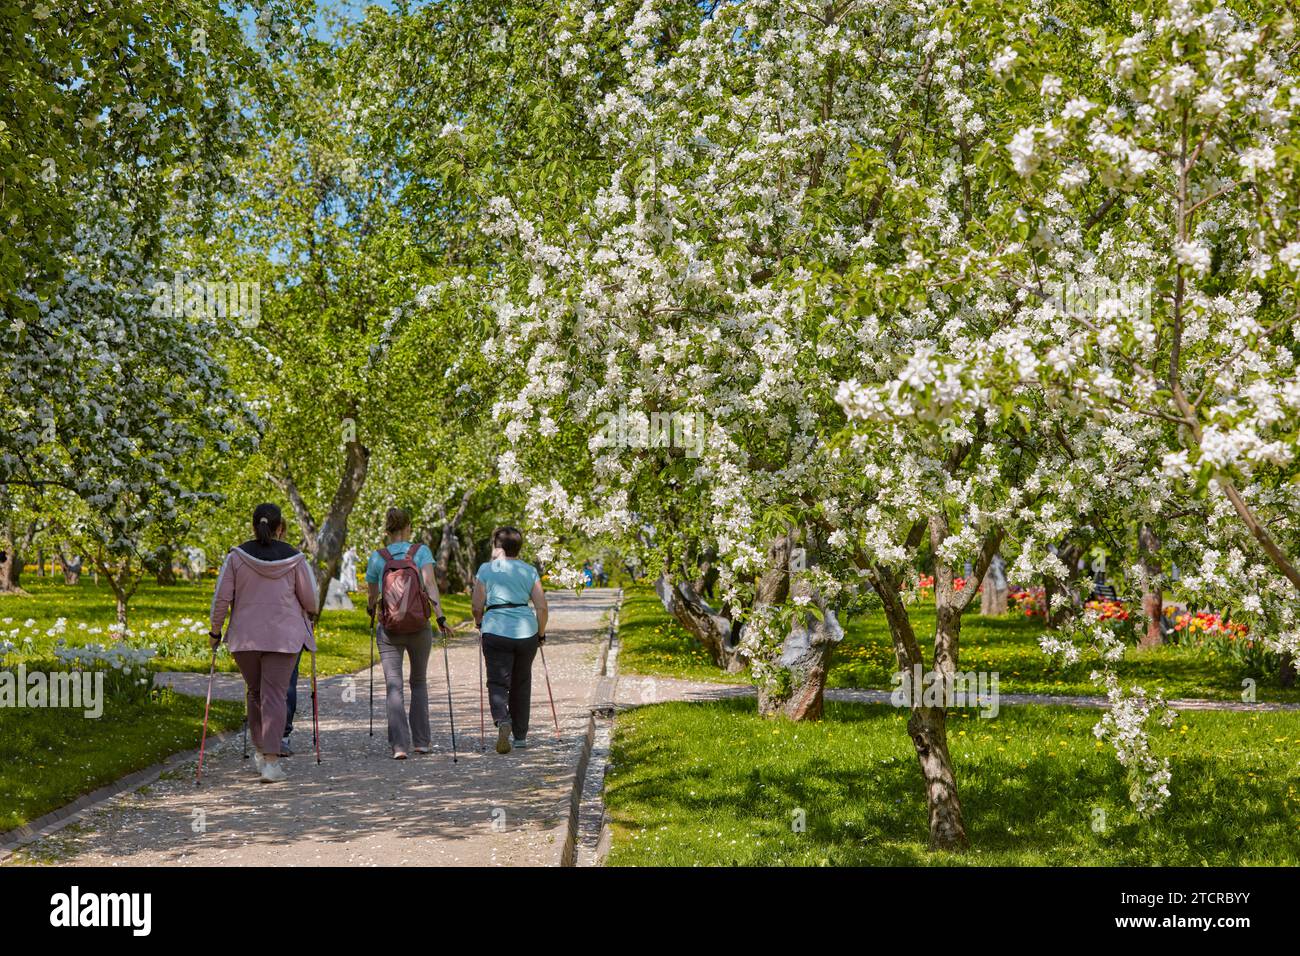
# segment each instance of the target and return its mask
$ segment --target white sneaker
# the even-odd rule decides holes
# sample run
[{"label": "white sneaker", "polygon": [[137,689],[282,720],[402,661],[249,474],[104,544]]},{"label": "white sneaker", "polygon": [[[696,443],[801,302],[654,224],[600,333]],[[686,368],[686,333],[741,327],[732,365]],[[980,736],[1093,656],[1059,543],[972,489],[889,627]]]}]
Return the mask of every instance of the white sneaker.
[{"label": "white sneaker", "polygon": [[269,783],[284,781],[286,778],[286,774],[279,761],[269,761],[264,764],[261,773],[261,781]]},{"label": "white sneaker", "polygon": [[252,753],[256,768],[259,773],[263,770],[266,761],[262,753],[254,746]]}]

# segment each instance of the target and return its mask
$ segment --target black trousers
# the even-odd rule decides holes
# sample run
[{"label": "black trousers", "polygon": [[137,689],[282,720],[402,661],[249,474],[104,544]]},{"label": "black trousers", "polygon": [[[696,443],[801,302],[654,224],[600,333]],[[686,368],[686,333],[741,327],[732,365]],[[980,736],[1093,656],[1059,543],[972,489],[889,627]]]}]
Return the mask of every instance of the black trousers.
[{"label": "black trousers", "polygon": [[531,668],[539,646],[537,635],[523,639],[510,638],[485,632],[482,637],[490,705],[494,725],[509,721],[514,739],[522,739],[526,736],[529,724],[531,693]]}]

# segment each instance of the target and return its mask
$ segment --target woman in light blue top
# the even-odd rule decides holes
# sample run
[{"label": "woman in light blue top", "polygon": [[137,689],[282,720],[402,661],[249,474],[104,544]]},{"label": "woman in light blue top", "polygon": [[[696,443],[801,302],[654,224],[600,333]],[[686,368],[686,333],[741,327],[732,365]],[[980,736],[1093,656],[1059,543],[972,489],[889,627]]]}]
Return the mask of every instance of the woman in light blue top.
[{"label": "woman in light blue top", "polygon": [[481,565],[476,572],[472,597],[473,615],[481,633],[491,711],[498,731],[497,752],[506,754],[514,747],[525,747],[529,720],[531,691],[531,667],[539,646],[544,643],[549,608],[535,567],[517,558],[523,545],[521,531],[512,527],[501,527],[492,533],[492,560]]}]

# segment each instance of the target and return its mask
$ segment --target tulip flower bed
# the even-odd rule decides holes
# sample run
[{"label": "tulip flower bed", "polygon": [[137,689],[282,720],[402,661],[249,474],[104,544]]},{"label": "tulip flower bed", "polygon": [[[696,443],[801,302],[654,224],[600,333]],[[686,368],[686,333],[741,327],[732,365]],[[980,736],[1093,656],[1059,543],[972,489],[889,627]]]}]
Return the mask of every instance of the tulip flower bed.
[{"label": "tulip flower bed", "polygon": [[1173,628],[1176,640],[1184,645],[1208,648],[1213,652],[1236,661],[1247,676],[1266,680],[1278,672],[1280,661],[1277,654],[1267,649],[1262,642],[1251,637],[1249,626],[1243,623],[1225,620],[1214,612],[1201,611],[1176,613],[1173,617]]}]

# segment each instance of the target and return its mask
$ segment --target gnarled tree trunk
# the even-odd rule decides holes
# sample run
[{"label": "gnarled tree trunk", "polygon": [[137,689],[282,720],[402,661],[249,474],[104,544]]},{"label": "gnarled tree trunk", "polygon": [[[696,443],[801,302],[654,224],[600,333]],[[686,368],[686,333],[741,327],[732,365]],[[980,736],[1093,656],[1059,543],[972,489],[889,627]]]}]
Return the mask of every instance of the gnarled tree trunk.
[{"label": "gnarled tree trunk", "polygon": [[684,581],[673,584],[666,570],[656,582],[655,589],[665,609],[679,624],[704,645],[716,665],[729,673],[736,673],[744,669],[745,663],[733,634],[733,622],[713,609],[695,590],[692,583]]},{"label": "gnarled tree trunk", "polygon": [[72,585],[78,584],[84,563],[84,559],[79,555],[75,554],[69,555],[63,546],[59,547],[58,554],[59,563],[65,584]]},{"label": "gnarled tree trunk", "polygon": [[345,442],[345,458],[338,486],[333,496],[324,521],[319,527],[315,524],[309,508],[287,470],[282,468],[275,481],[289,499],[302,530],[303,546],[311,561],[316,578],[318,610],[324,608],[330,580],[338,575],[346,542],[348,520],[366,480],[370,451],[356,439]]},{"label": "gnarled tree trunk", "polygon": [[802,568],[802,552],[796,551],[796,537],[792,534],[774,540],[768,550],[769,567],[756,584],[755,607],[778,604],[790,599],[805,598],[820,611],[820,618],[810,610],[797,615],[783,641],[779,663],[789,674],[789,682],[778,685],[761,685],[758,690],[758,711],[765,716],[782,716],[792,720],[820,720],[824,712],[824,692],[829,659],[835,644],[843,639],[843,631],[833,610],[827,606],[821,595],[804,580],[794,578],[792,572]]},{"label": "gnarled tree trunk", "polygon": [[472,496],[472,489],[466,489],[455,512],[450,519],[446,518],[445,508],[440,505],[439,511],[443,521],[439,543],[435,553],[435,574],[440,592],[447,593],[450,588],[450,567],[452,556],[456,546],[456,531],[466,511]]}]

